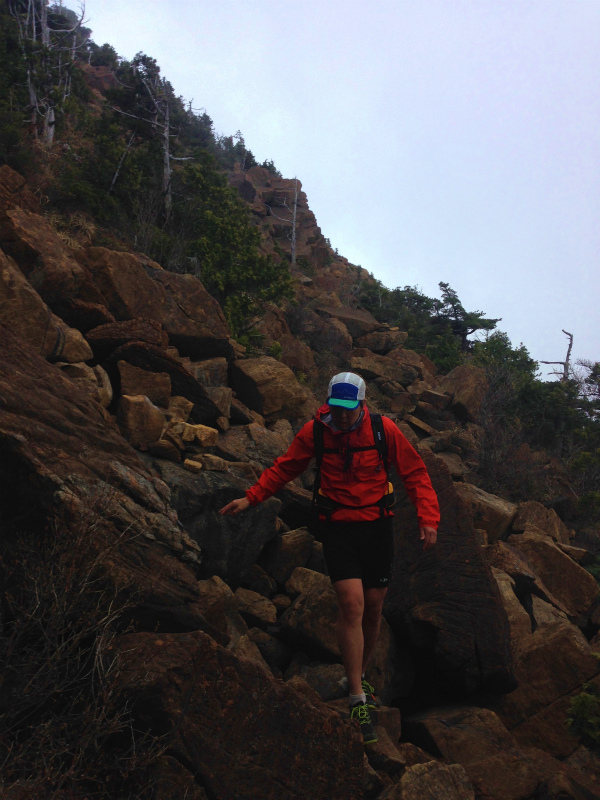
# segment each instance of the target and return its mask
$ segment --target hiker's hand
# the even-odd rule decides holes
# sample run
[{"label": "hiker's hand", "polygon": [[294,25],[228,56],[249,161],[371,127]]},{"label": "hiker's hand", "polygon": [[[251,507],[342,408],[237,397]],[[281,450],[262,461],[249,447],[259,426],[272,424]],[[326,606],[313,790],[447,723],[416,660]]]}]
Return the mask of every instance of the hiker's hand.
[{"label": "hiker's hand", "polygon": [[222,515],[226,515],[235,516],[250,507],[250,501],[245,497],[243,497],[232,501],[222,508],[219,513]]},{"label": "hiker's hand", "polygon": [[423,542],[423,550],[425,551],[430,549],[436,544],[437,538],[437,532],[434,528],[426,526],[420,526],[420,538]]}]

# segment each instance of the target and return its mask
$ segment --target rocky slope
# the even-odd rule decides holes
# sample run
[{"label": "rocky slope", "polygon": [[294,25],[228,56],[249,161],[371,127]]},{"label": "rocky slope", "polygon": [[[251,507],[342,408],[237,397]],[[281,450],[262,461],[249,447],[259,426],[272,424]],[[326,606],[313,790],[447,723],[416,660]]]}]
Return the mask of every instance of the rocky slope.
[{"label": "rocky slope", "polygon": [[[41,531],[48,520],[59,517],[74,528],[91,508],[118,544],[105,568],[105,579],[130,596],[133,629],[117,638],[123,690],[130,692],[138,725],[169,740],[168,756],[157,763],[157,797],[290,799],[429,798],[500,800],[600,797],[600,763],[565,726],[569,703],[587,681],[600,686],[595,636],[600,626],[597,584],[584,568],[588,553],[572,544],[573,534],[554,512],[533,501],[514,505],[477,487],[478,411],[485,389],[482,373],[467,364],[442,377],[425,357],[402,347],[406,336],[349,304],[360,271],[342,259],[333,259],[301,192],[296,267],[298,306],[266,311],[263,329],[268,341],[281,344],[281,358],[248,355],[230,336],[221,309],[196,278],[169,273],[143,255],[96,247],[69,249],[49,225],[20,176],[3,166],[0,170],[0,440],[3,528],[8,538]],[[367,379],[369,406],[390,416],[423,456],[440,499],[442,518],[437,548],[424,554],[419,547],[414,510],[398,485],[395,570],[371,677],[384,703],[377,715],[379,742],[364,753],[357,726],[347,718],[335,629],[335,596],[325,572],[320,543],[307,531],[310,475],[240,519],[220,518],[218,508],[242,493],[287,446],[296,428],[313,414],[320,401],[309,388],[329,377],[318,370],[330,364],[347,366]],[[267,232],[289,250],[285,227],[269,211],[286,196],[289,204],[296,185],[258,167],[231,177]],[[90,554],[101,546],[90,529]]]}]

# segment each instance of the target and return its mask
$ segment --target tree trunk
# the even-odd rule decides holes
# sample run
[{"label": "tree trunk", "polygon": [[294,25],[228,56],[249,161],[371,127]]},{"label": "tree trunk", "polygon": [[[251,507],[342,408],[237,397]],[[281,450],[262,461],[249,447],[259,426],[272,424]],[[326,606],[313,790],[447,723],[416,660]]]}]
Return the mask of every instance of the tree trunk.
[{"label": "tree trunk", "polygon": [[169,104],[166,100],[165,107],[163,152],[164,150],[163,169],[163,190],[165,201],[165,222],[169,221],[172,209],[172,195],[171,178],[170,155],[170,144],[169,137],[170,125]]}]

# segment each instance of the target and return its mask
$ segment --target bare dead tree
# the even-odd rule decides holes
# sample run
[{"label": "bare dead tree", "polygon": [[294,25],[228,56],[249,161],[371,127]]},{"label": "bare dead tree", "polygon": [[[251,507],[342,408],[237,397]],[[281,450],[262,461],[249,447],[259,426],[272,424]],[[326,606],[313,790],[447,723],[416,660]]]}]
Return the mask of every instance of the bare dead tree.
[{"label": "bare dead tree", "polygon": [[562,328],[562,332],[569,338],[569,343],[565,361],[557,361],[553,362],[547,361],[541,361],[541,363],[551,365],[555,364],[560,365],[564,368],[562,371],[553,370],[550,374],[560,375],[561,382],[565,382],[569,379],[571,370],[570,363],[570,359],[573,343],[573,335]]},{"label": "bare dead tree", "polygon": [[[82,29],[85,13],[85,6],[82,2],[79,16],[75,16],[75,23],[70,27],[52,27],[50,22],[48,0],[27,0],[26,7],[17,0],[9,0],[8,5],[9,12],[17,22],[23,58],[26,66],[30,116],[32,134],[39,139],[38,122],[42,124],[41,137],[45,146],[51,146],[54,139],[56,120],[56,111],[69,97],[71,89],[71,73],[77,51],[85,45],[87,36],[78,41],[78,34]],[[62,16],[62,2],[56,7]]]},{"label": "bare dead tree", "polygon": [[298,196],[298,182],[296,176],[294,179],[294,197],[292,209],[290,209],[287,203],[287,195],[284,195],[283,198],[279,198],[279,207],[287,209],[291,214],[291,219],[286,219],[277,215],[273,210],[272,206],[270,206],[270,211],[273,216],[280,221],[285,222],[291,225],[291,229],[288,237],[291,243],[291,263],[295,265],[296,259],[296,234],[297,224],[296,220],[297,216]]}]

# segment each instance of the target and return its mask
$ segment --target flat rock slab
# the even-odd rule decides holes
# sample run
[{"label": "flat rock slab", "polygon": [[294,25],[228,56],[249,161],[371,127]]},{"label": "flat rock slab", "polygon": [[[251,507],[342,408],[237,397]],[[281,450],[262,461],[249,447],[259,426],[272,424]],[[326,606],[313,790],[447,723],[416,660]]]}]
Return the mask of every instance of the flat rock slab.
[{"label": "flat rock slab", "polygon": [[329,307],[320,307],[315,310],[324,317],[330,317],[340,321],[346,326],[353,339],[361,337],[373,332],[385,330],[385,326],[378,322],[368,311],[346,307],[333,308]]},{"label": "flat rock slab", "polygon": [[502,538],[517,514],[517,506],[497,496],[484,491],[478,487],[467,483],[463,483],[456,486],[456,490],[461,498],[465,501],[472,515],[474,526],[487,531],[487,539],[490,544],[497,540]]},{"label": "flat rock slab", "polygon": [[475,793],[472,785],[464,769],[458,764],[447,765],[432,761],[424,764],[417,764],[408,768],[398,783],[380,795],[380,800],[443,800],[475,800]]},{"label": "flat rock slab", "polygon": [[362,741],[358,731],[318,700],[313,704],[288,684],[275,680],[258,664],[235,656],[201,632],[181,635],[130,635],[122,637],[119,645],[124,661],[124,678],[135,699],[134,711],[140,724],[158,734],[169,734],[169,750],[178,760],[190,765],[209,796],[225,800],[354,800],[361,797],[364,774]]}]

